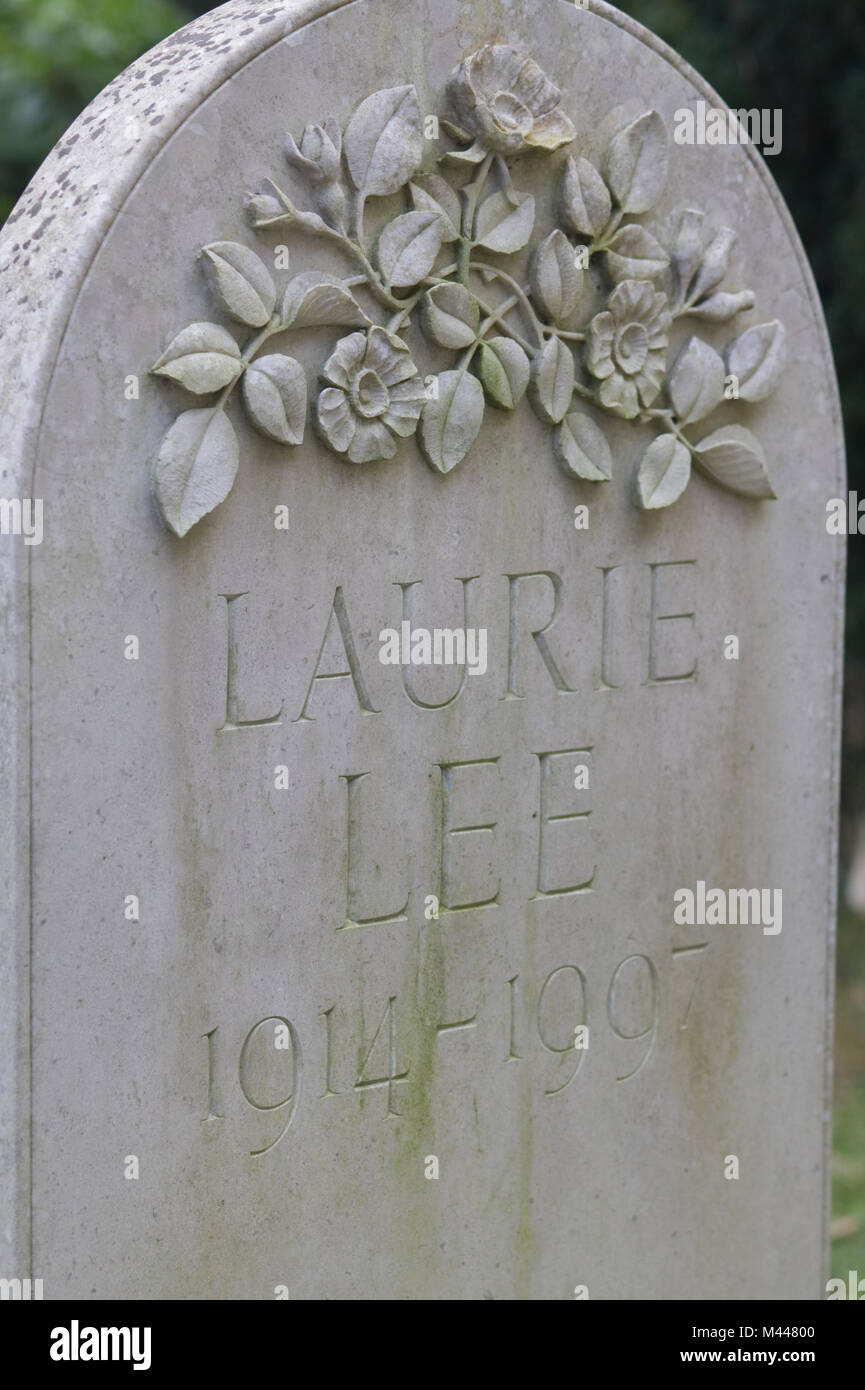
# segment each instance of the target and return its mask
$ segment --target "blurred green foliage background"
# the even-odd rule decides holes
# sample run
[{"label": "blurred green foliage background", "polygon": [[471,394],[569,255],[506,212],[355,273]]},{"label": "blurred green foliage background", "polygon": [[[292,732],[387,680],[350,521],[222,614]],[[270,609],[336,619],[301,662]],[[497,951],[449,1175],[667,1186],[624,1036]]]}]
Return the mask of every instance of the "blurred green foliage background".
[{"label": "blurred green foliage background", "polygon": [[[647,26],[683,55],[732,108],[780,108],[783,114],[783,149],[767,162],[786,199],[810,259],[826,311],[842,394],[848,450],[849,486],[865,496],[865,385],[859,375],[865,365],[865,162],[862,151],[865,116],[865,0],[845,0],[815,5],[812,0],[620,0],[620,8]],[[83,107],[121,70],[160,39],[214,6],[178,0],[0,0],[0,222],[6,217],[39,163]],[[842,907],[839,923],[834,1172],[833,1274],[856,1268],[865,1276],[865,921]],[[852,538],[848,559],[847,668],[841,865],[851,856],[854,827],[865,817],[865,647],[865,540]]]}]

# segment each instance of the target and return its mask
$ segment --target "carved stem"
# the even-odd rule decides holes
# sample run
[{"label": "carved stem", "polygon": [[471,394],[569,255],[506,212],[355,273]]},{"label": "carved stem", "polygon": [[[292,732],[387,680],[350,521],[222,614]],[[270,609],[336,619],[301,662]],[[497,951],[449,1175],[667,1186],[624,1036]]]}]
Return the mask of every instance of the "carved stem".
[{"label": "carved stem", "polygon": [[261,346],[271,337],[280,332],[284,331],[284,326],[276,320],[272,320],[269,324],[250,340],[241,357],[241,368],[234,380],[227,385],[220,394],[213,409],[219,411],[223,410],[227,402],[238,383],[242,378],[251,361]]},{"label": "carved stem", "polygon": [[516,295],[534,330],[539,348],[544,346],[542,326],[525,293],[516,281],[502,269],[484,262],[475,260],[470,262],[470,268],[478,271],[482,270],[492,275],[507,285]]},{"label": "carved stem", "polygon": [[623,209],[618,209],[611,217],[607,225],[597,239],[592,242],[589,248],[589,259],[598,252],[608,249],[609,243],[625,215]]},{"label": "carved stem", "polygon": [[458,256],[458,277],[461,283],[468,286],[471,252],[474,245],[473,239],[474,221],[480,195],[486,182],[493,157],[492,153],[487,153],[480,165],[474,179],[462,189],[463,207],[460,242]]},{"label": "carved stem", "polygon": [[[331,227],[318,215],[296,209],[287,196],[273,180],[267,180],[270,187],[287,208],[287,220],[309,234],[326,238],[340,246],[344,252],[358,263],[364,272],[365,280],[371,292],[385,307],[395,310],[402,307],[403,301],[398,300],[385,288],[359,240],[353,240],[343,232]],[[360,225],[363,218],[363,200],[359,197],[354,209],[354,219],[359,239],[362,234]]]},{"label": "carved stem", "polygon": [[673,410],[667,409],[650,409],[641,411],[641,419],[656,421],[662,421],[667,429],[675,435],[680,442],[686,446],[691,454],[695,453],[694,445],[684,435]]},{"label": "carved stem", "polygon": [[495,325],[505,327],[501,322],[502,317],[517,303],[517,297],[514,294],[497,309],[484,309],[483,312],[487,313],[487,317],[481,325],[478,334],[478,339],[482,340],[491,326]]}]

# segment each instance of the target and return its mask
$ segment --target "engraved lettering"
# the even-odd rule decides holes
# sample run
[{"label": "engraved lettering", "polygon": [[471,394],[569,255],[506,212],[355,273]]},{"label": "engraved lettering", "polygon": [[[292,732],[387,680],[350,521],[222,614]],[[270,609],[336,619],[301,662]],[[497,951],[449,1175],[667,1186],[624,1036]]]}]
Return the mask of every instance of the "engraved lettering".
[{"label": "engraved lettering", "polygon": [[[424,709],[437,709],[444,708],[456,702],[463,690],[468,669],[463,652],[463,659],[460,665],[459,679],[453,694],[438,703],[425,700],[416,692],[416,680],[411,663],[402,664],[402,682],[406,695],[416,707]],[[408,631],[412,630],[415,616],[413,591],[422,580],[396,583],[402,592],[402,615],[403,625],[408,624]],[[469,586],[478,576],[458,577],[458,582],[462,585],[463,599],[463,642],[470,629],[469,594]],[[448,640],[452,641],[455,634],[448,632]]]},{"label": "engraved lettering", "polygon": [[[575,1028],[586,1024],[587,1018],[586,980],[581,970],[573,965],[562,965],[548,975],[540,991],[537,1007],[537,1029],[542,1044],[547,1051],[562,1056],[575,1055],[576,1059],[573,1068],[565,1081],[557,1087],[545,1089],[545,1095],[550,1096],[560,1094],[571,1084],[580,1068],[585,1054],[584,1050],[574,1049]],[[556,979],[564,976],[568,973],[573,973],[575,990],[578,994],[579,1001],[572,1017],[563,1031],[564,1045],[558,1046],[545,1035],[544,1018],[544,1001],[548,990]]]},{"label": "engraved lettering", "polygon": [[234,604],[239,599],[246,596],[246,593],[222,593],[218,596],[225,598],[227,606],[227,648],[225,722],[216,732],[234,731],[239,729],[281,725],[284,701],[275,715],[245,720],[239,717],[239,703],[236,691],[236,682],[238,662]]},{"label": "engraved lettering", "polygon": [[[398,1073],[396,1027],[394,1007],[398,996],[389,997],[384,1013],[362,1062],[354,1090],[372,1089],[387,1085],[387,1116],[399,1114],[394,1105],[394,1086],[407,1080],[410,1068]],[[370,1078],[366,1078],[364,1074],[369,1064],[386,1021],[388,1025],[388,1075]]]},{"label": "engraved lettering", "polygon": [[[261,1020],[250,1029],[244,1041],[240,1054],[238,1070],[240,1088],[245,1099],[252,1108],[260,1112],[280,1111],[287,1106],[285,1122],[277,1137],[262,1148],[250,1150],[251,1156],[261,1156],[276,1146],[289,1128],[295,1113],[300,1090],[301,1068],[301,1053],[299,1040],[293,1025],[289,1020],[280,1016],[270,1016]],[[259,1034],[263,1045],[256,1057],[253,1047],[253,1038],[269,1024],[284,1025],[289,1035],[292,1079],[290,1089],[286,1096],[271,1103],[255,1099],[251,1092],[252,1087],[264,1087],[265,1083],[262,1075],[264,1059],[274,1057],[273,1032]]]},{"label": "engraved lettering", "polygon": [[319,1016],[323,1018],[325,1023],[325,1088],[320,1097],[321,1099],[342,1094],[331,1087],[331,1073],[333,1042],[332,1033],[332,1016],[336,1005],[331,1005],[328,1009],[320,1011]]},{"label": "engraved lettering", "polygon": [[203,1036],[207,1041],[208,1067],[208,1111],[201,1123],[205,1123],[224,1117],[215,1109],[215,1046],[214,1039],[218,1028],[215,1027]]},{"label": "engraved lettering", "polygon": [[622,566],[599,567],[603,577],[602,586],[601,650],[600,667],[600,683],[597,689],[617,689],[621,688],[619,683],[613,679],[610,669],[610,655],[609,650],[611,629],[613,624],[613,583],[611,575]]},{"label": "engraved lettering", "polygon": [[[649,630],[648,680],[645,684],[657,684],[690,681],[694,679],[697,669],[697,659],[695,654],[688,669],[662,670],[664,665],[660,625],[666,623],[686,621],[694,625],[695,615],[693,604],[689,609],[663,613],[660,608],[665,601],[663,591],[665,584],[674,584],[677,576],[670,571],[688,570],[696,564],[695,560],[678,561],[648,562],[651,573],[651,604]],[[680,655],[677,663],[686,665],[689,659]]]},{"label": "engraved lettering", "polygon": [[517,982],[520,975],[516,975],[507,980],[509,988],[509,1017],[510,1021],[509,1034],[509,1051],[506,1060],[521,1060],[521,1056],[516,1049],[516,1012]]},{"label": "engraved lettering", "polygon": [[697,957],[697,964],[690,992],[688,996],[687,1004],[679,1026],[680,1030],[687,1028],[690,1011],[701,973],[702,955],[708,948],[709,943],[702,943],[694,945],[672,948],[672,958],[675,963],[676,959]]},{"label": "engraved lettering", "polygon": [[509,582],[509,637],[508,682],[506,694],[501,699],[524,699],[519,687],[521,581],[532,579],[546,580],[552,590],[553,601],[551,614],[545,624],[530,632],[556,690],[573,694],[573,689],[565,679],[549,648],[546,635],[553,625],[558,614],[562,585],[561,578],[550,570],[505,575]]},{"label": "engraved lettering", "polygon": [[[658,983],[656,967],[646,955],[633,954],[620,963],[613,975],[608,993],[607,1008],[610,1025],[618,1037],[627,1041],[638,1041],[648,1036],[650,1040],[646,1051],[636,1067],[622,1076],[617,1076],[617,1081],[625,1081],[636,1075],[647,1061],[652,1051],[658,1027]],[[641,1005],[645,1006],[647,985],[648,993],[650,1021],[645,1028],[636,1027],[636,1031],[628,1032],[618,1026],[614,1018],[617,1002],[623,999],[621,1010],[631,1021]],[[646,969],[638,974],[636,966],[627,972],[627,979],[620,981],[620,976],[632,962],[643,962]]]},{"label": "engraved lettering", "polygon": [[[588,870],[587,859],[592,857],[590,849],[578,856],[575,852],[575,835],[581,844],[589,829],[590,809],[562,811],[554,809],[565,804],[571,805],[583,799],[573,785],[573,757],[578,756],[584,765],[590,764],[592,746],[560,750],[534,754],[539,760],[540,788],[539,792],[537,889],[531,900],[587,892],[593,889],[596,865]],[[556,827],[564,827],[565,822],[579,822],[566,841],[554,836]],[[557,883],[558,875],[570,871],[571,881],[565,884]]]},{"label": "engraved lettering", "polygon": [[[300,714],[294,722],[310,721],[315,717],[306,713],[316,682],[351,678],[361,713],[366,714],[381,712],[374,708],[362,674],[356,646],[349,619],[342,588],[337,586],[311,680]],[[347,664],[347,669],[332,671],[319,670],[334,619],[340,636]]]},{"label": "engraved lettering", "polygon": [[[454,799],[461,798],[469,774],[462,775],[466,769],[494,768],[498,784],[499,772],[497,757],[438,764],[442,772],[442,814],[440,911],[460,911],[496,905],[501,881],[496,877],[494,890],[490,879],[494,869],[490,862],[481,869],[481,878],[485,874],[488,880],[483,887],[475,881],[471,887],[466,883],[467,873],[460,887],[460,853],[465,850],[464,840],[457,847],[456,838],[471,836],[470,849],[478,848],[477,836],[488,837],[494,842],[495,820],[460,825],[454,823]],[[455,899],[461,891],[464,895],[460,902]],[[483,840],[483,847],[488,848],[490,841]]]},{"label": "engraved lettering", "polygon": [[357,878],[354,847],[359,834],[359,782],[371,774],[365,773],[341,775],[340,780],[345,781],[347,790],[346,841],[346,919],[339,929],[341,930],[385,923],[406,921],[411,892],[410,887],[402,906],[394,910],[375,913],[365,917],[358,905]]}]

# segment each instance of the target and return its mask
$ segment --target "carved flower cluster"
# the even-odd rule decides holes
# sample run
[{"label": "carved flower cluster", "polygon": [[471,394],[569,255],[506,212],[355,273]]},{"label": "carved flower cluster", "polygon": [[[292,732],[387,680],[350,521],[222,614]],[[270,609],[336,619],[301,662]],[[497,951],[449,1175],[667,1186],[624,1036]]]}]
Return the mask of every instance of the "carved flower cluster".
[{"label": "carved flower cluster", "polygon": [[[741,424],[722,425],[695,442],[684,433],[727,401],[760,402],[775,388],[783,367],[784,329],[778,320],[746,328],[721,353],[698,333],[673,343],[677,323],[707,324],[710,333],[754,306],[754,293],[724,288],[736,234],[726,226],[707,233],[703,212],[685,208],[669,251],[637,220],[659,203],[666,185],[670,147],[660,114],[632,102],[607,115],[609,137],[598,165],[565,151],[546,174],[558,191],[558,227],[537,233],[535,198],[514,186],[508,160],[530,151],[546,161],[576,140],[576,128],[562,108],[560,91],[532,59],[499,44],[484,46],[461,61],[447,85],[451,119],[441,118],[452,146],[435,152],[425,133],[414,86],[383,89],[362,101],[343,132],[332,118],[287,138],[286,160],[305,193],[306,209],[273,180],[247,199],[248,222],[262,236],[289,228],[317,238],[346,258],[348,275],[303,270],[278,287],[264,258],[238,241],[204,246],[200,258],[216,300],[230,318],[254,332],[244,349],[221,324],[194,322],[176,336],[152,370],[196,395],[219,393],[214,404],[182,413],[165,435],[155,467],[155,495],[167,524],[180,536],[228,496],[238,470],[239,447],[225,408],[237,384],[251,425],[283,446],[303,443],[310,406],[306,369],[293,356],[259,352],[269,339],[313,329],[352,329],[330,349],[311,410],[316,431],[328,447],[354,464],[390,459],[416,431],[425,462],[444,475],[463,460],[479,434],[487,406],[512,412],[524,398],[552,430],[553,453],[568,475],[594,483],[611,479],[613,459],[599,420],[606,414],[660,431],[635,465],[632,496],[638,508],[662,508],[677,500],[689,482],[693,466],[725,489],[755,500],[774,496],[759,440]],[[421,375],[405,336],[419,328],[435,351],[452,354],[452,366]],[[273,256],[287,270],[287,251],[281,242]],[[602,267],[603,291],[588,269]],[[404,208],[393,215],[393,196],[401,194]]]}]

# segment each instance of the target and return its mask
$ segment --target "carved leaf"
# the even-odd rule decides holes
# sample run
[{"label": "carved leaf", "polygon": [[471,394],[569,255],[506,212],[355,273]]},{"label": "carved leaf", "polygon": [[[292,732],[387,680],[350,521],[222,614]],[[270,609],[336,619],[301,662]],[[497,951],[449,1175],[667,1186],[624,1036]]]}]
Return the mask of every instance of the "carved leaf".
[{"label": "carved leaf", "polygon": [[599,236],[609,221],[611,210],[611,199],[609,190],[597,170],[588,160],[571,156],[566,163],[561,198],[563,221],[571,230],[594,239]]},{"label": "carved leaf", "polygon": [[482,344],[479,355],[479,375],[487,396],[491,403],[503,409],[513,410],[522,398],[529,382],[530,370],[529,359],[520,345],[511,339],[500,336],[487,340]]},{"label": "carved leaf", "polygon": [[[479,142],[475,142],[469,148],[446,151],[442,157],[443,162],[470,165],[481,163],[486,156],[487,152],[484,146]],[[446,127],[450,124],[443,121],[442,124]]]},{"label": "carved leaf", "polygon": [[663,121],[657,111],[651,110],[634,119],[614,136],[606,151],[603,164],[605,179],[623,212],[634,214],[646,212],[655,205],[663,190],[667,179],[669,154],[667,136]]},{"label": "carved leaf", "polygon": [[608,482],[613,474],[613,457],[603,431],[590,417],[573,410],[557,427],[552,437],[552,449],[563,468],[574,478],[582,478],[586,482]]},{"label": "carved leaf", "polygon": [[764,453],[758,440],[749,430],[737,425],[729,425],[717,430],[694,447],[698,466],[702,472],[731,493],[754,500],[774,499],[776,495],[769,480]]},{"label": "carved leaf", "polygon": [[209,323],[195,323],[182,330],[175,338],[151,370],[155,374],[174,380],[190,392],[202,394],[220,390],[236,379],[241,370],[240,349],[231,334],[220,326]]},{"label": "carved leaf", "polygon": [[288,356],[276,354],[259,358],[247,369],[242,386],[243,399],[251,421],[262,434],[283,444],[299,445],[303,439],[306,419],[307,393],[306,376],[299,362]]},{"label": "carved leaf", "polygon": [[532,280],[534,296],[543,313],[554,323],[565,322],[575,309],[583,287],[583,271],[576,266],[573,249],[562,231],[557,228],[547,237],[538,250],[533,267]]},{"label": "carved leaf", "polygon": [[709,244],[703,255],[689,292],[689,298],[694,301],[698,300],[720,284],[727,272],[731,249],[736,239],[736,233],[730,228],[722,227]]},{"label": "carved leaf", "polygon": [[447,473],[464,458],[479,432],[484,412],[484,395],[479,380],[468,372],[454,370],[438,374],[438,397],[427,400],[421,416],[419,435],[423,454],[430,466],[442,473]]},{"label": "carved leaf", "polygon": [[407,288],[418,284],[431,270],[442,244],[443,224],[438,214],[430,211],[415,211],[398,216],[383,229],[378,244],[378,261],[386,285],[391,288]]},{"label": "carved leaf", "polygon": [[550,424],[556,424],[563,419],[571,403],[575,381],[574,359],[570,350],[558,337],[552,337],[532,360],[530,394],[533,406],[541,419]]},{"label": "carved leaf", "polygon": [[217,242],[204,247],[201,252],[205,273],[212,289],[222,305],[231,316],[251,327],[263,327],[270,321],[276,301],[276,288],[267,267],[257,254],[241,244],[232,242]]},{"label": "carved leaf", "polygon": [[183,537],[193,525],[223,501],[232,488],[238,470],[239,454],[236,434],[222,410],[212,408],[193,410],[180,415],[165,436],[156,462],[154,477],[156,497],[166,523],[177,536]]},{"label": "carved leaf", "polygon": [[610,276],[616,283],[628,279],[650,279],[664,271],[669,263],[669,257],[657,240],[643,226],[631,225],[619,229],[611,240],[607,254],[607,268]]},{"label": "carved leaf", "polygon": [[755,300],[754,293],[749,290],[736,293],[719,292],[705,299],[687,311],[687,315],[706,322],[715,323],[728,321],[737,314],[754,306]]},{"label": "carved leaf", "polygon": [[678,499],[684,491],[690,478],[691,464],[689,450],[673,434],[662,434],[652,442],[638,465],[634,479],[634,496],[637,507],[645,510],[662,508],[670,505]]},{"label": "carved leaf", "polygon": [[786,335],[782,322],[775,320],[748,329],[728,346],[726,357],[728,371],[738,377],[740,398],[750,402],[762,401],[775,389],[785,363],[786,354],[785,341]]},{"label": "carved leaf", "polygon": [[553,438],[554,455],[566,473],[587,481],[599,482],[609,480],[612,476],[612,458],[609,446],[603,433],[597,424],[586,414],[574,411],[568,414],[556,428]]},{"label": "carved leaf", "polygon": [[448,243],[458,239],[461,228],[461,209],[458,193],[439,175],[432,175],[411,183],[410,189],[414,206],[417,211],[431,211],[437,213],[442,219],[444,226],[442,241]]},{"label": "carved leaf", "polygon": [[413,85],[379,90],[362,102],[354,113],[345,132],[344,150],[350,174],[356,189],[365,195],[386,195],[398,191],[413,175],[421,163],[423,152],[423,134],[417,94]]},{"label": "carved leaf", "polygon": [[281,321],[284,326],[295,328],[325,326],[367,326],[370,320],[352,294],[337,277],[313,270],[296,275],[287,285],[280,312]]},{"label": "carved leaf", "polygon": [[454,350],[464,349],[475,341],[479,325],[479,310],[475,299],[464,286],[453,282],[436,286],[427,293],[424,302],[424,321],[427,333],[434,341],[444,347]]},{"label": "carved leaf", "polygon": [[671,401],[680,420],[686,424],[702,419],[718,406],[724,398],[725,375],[723,362],[718,353],[702,340],[693,336],[682,350],[670,374],[668,386]]},{"label": "carved leaf", "polygon": [[682,211],[679,231],[671,255],[671,262],[674,274],[676,291],[679,303],[684,301],[702,254],[702,226],[705,214],[698,209],[688,208]]},{"label": "carved leaf", "polygon": [[475,236],[477,244],[489,250],[507,254],[515,252],[525,246],[531,235],[534,223],[535,203],[532,195],[517,195],[514,202],[505,192],[497,192],[485,199],[477,213]]}]

